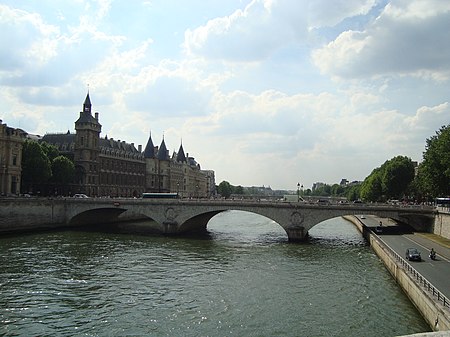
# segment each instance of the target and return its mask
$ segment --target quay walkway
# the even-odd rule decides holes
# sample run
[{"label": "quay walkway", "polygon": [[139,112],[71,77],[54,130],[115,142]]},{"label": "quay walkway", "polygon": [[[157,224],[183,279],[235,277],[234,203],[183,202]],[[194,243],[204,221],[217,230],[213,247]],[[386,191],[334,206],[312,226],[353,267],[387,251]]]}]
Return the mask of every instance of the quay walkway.
[{"label": "quay walkway", "polygon": [[[444,238],[434,234],[413,232],[409,227],[399,225],[391,219],[367,215],[359,215],[354,217],[362,226],[362,230],[374,250],[383,261],[390,272],[408,296],[424,317],[434,331],[445,331],[450,337],[450,240]],[[421,253],[422,261],[414,262],[406,260],[405,253],[407,248],[417,248]],[[432,247],[437,253],[437,260],[431,260],[428,255]],[[380,230],[380,220],[382,225]]]}]

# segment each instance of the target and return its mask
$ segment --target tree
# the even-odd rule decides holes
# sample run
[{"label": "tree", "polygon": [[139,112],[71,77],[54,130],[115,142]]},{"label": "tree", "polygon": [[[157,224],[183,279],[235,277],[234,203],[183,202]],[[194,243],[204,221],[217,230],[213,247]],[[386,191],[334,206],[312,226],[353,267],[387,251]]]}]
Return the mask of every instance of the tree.
[{"label": "tree", "polygon": [[22,186],[27,192],[31,190],[33,186],[41,184],[46,183],[51,176],[51,164],[48,158],[39,143],[32,141],[28,140],[24,142],[22,153]]},{"label": "tree", "polygon": [[382,190],[380,169],[375,169],[364,181],[361,186],[360,193],[360,197],[364,200],[376,202],[382,199]]},{"label": "tree", "polygon": [[218,185],[217,190],[220,195],[225,198],[229,198],[232,193],[233,188],[231,184],[230,183],[226,181],[223,181]]},{"label": "tree", "polygon": [[439,129],[435,135],[426,140],[425,152],[423,154],[423,160],[418,169],[418,174],[416,178],[416,188],[424,195],[428,195],[429,197],[450,196],[450,124]]},{"label": "tree", "polygon": [[345,188],[339,184],[333,184],[331,187],[331,195],[334,196],[342,196],[345,190]]},{"label": "tree", "polygon": [[357,184],[351,186],[347,189],[346,196],[349,201],[354,201],[359,199],[360,198],[360,194],[361,184]]},{"label": "tree", "polygon": [[383,170],[381,181],[383,192],[387,199],[400,199],[404,195],[408,188],[408,187],[414,179],[415,173],[414,165],[411,159],[405,156],[397,156],[386,162],[382,167],[382,172]]},{"label": "tree", "polygon": [[50,144],[46,142],[43,142],[39,143],[42,149],[49,160],[52,163],[55,158],[59,156],[59,152],[57,148],[53,145]]},{"label": "tree", "polygon": [[234,188],[234,194],[236,194],[243,195],[244,193],[244,188],[240,185],[235,187]]},{"label": "tree", "polygon": [[71,160],[64,156],[61,155],[54,158],[52,162],[52,181],[57,184],[62,185],[66,185],[72,182],[75,174],[75,166]]},{"label": "tree", "polygon": [[381,167],[375,168],[372,172],[364,181],[361,186],[360,195],[362,199],[375,202],[393,198],[394,199],[399,199],[407,192],[409,187],[414,179],[415,171],[413,162],[410,158],[403,156],[397,156],[385,162]]}]

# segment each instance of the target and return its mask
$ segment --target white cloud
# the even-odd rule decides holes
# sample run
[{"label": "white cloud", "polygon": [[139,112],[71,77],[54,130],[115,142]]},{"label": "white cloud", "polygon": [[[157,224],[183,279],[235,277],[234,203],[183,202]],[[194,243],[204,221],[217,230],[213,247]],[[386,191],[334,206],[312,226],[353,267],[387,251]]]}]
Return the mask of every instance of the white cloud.
[{"label": "white cloud", "polygon": [[439,1],[399,1],[387,6],[378,18],[363,31],[350,31],[342,32],[336,40],[313,52],[313,60],[323,73],[344,78],[363,78],[381,76],[406,75],[447,80],[450,75],[450,23],[450,3]]},{"label": "white cloud", "polygon": [[10,76],[13,74],[22,73],[22,67],[35,67],[46,63],[56,56],[56,47],[59,34],[59,30],[56,26],[47,24],[43,21],[40,15],[36,13],[31,13],[21,10],[15,9],[5,5],[0,4],[0,26],[2,30],[0,37],[0,56],[2,60],[0,64],[0,68],[4,76]]},{"label": "white cloud", "polygon": [[[243,10],[238,10],[229,16],[217,18],[209,21],[206,25],[195,29],[186,31],[184,46],[188,54],[194,55],[198,54],[208,58],[236,61],[251,62],[263,59],[285,44],[293,40],[294,34],[291,25],[293,17],[292,12],[283,11],[290,6],[278,6],[278,1],[260,0],[254,0]],[[297,25],[299,29],[296,33],[301,36],[305,36],[306,32],[305,20],[297,16],[298,21],[304,21]],[[291,6],[295,1],[287,1]]]},{"label": "white cloud", "polygon": [[[60,132],[72,130],[89,86],[94,110],[100,113],[102,135],[144,145],[151,130],[155,144],[160,144],[163,133],[169,150],[177,150],[182,138],[185,151],[196,157],[203,168],[216,170],[216,179],[244,185],[269,185],[275,188],[295,188],[298,180],[306,187],[317,181],[334,183],[345,177],[350,180],[363,179],[376,167],[396,155],[403,154],[420,161],[426,139],[448,121],[449,38],[449,4],[445,1],[316,0],[255,0],[244,3],[231,0],[225,4],[208,3],[214,15],[198,1],[179,7],[163,2],[154,2],[142,8],[140,3],[128,6],[109,1],[72,2],[55,9],[52,2],[20,4],[0,5],[0,57],[0,102],[3,107],[1,119],[8,124],[33,133]],[[181,49],[179,32],[184,32],[186,38]],[[124,8],[129,12],[123,17]]]}]

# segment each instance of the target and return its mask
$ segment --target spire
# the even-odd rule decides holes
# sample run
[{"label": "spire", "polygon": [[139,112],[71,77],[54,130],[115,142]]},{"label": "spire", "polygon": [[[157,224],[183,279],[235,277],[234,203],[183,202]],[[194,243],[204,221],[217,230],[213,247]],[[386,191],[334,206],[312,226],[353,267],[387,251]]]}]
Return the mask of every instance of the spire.
[{"label": "spire", "polygon": [[179,162],[187,162],[186,158],[182,144],[182,141],[179,149],[179,150],[177,154],[176,160]]},{"label": "spire", "polygon": [[151,135],[151,131],[150,134],[150,135],[146,146],[144,152],[144,158],[154,158],[155,156],[155,152],[154,145],[152,141]]},{"label": "spire", "polygon": [[83,106],[83,112],[86,112],[91,113],[91,107],[92,107],[89,95],[89,89],[85,100]]},{"label": "spire", "polygon": [[162,160],[167,160],[169,159],[168,152],[167,148],[165,144],[164,137],[159,148],[157,155],[157,159]]}]

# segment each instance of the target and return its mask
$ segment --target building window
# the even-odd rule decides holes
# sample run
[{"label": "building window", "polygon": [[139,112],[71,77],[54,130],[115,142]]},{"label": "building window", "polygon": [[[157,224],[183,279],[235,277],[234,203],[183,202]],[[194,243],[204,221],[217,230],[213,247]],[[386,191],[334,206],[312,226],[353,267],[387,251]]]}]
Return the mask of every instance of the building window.
[{"label": "building window", "polygon": [[17,166],[17,155],[15,154],[13,154],[12,163],[13,166]]}]

